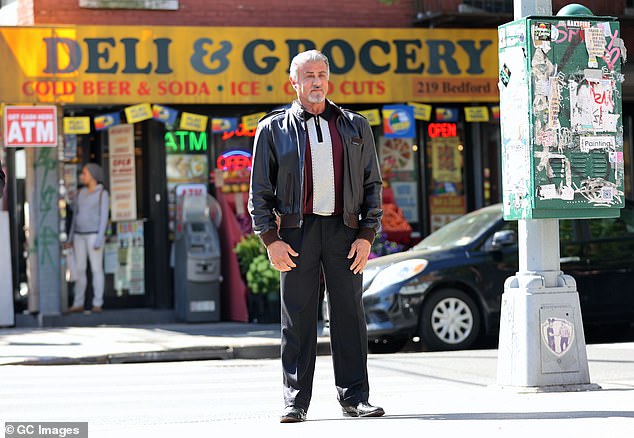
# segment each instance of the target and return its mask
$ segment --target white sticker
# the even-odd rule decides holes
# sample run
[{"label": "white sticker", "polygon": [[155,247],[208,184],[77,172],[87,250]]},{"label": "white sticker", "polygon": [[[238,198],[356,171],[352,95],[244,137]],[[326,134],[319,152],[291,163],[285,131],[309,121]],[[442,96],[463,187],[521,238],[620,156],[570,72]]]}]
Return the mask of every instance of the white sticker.
[{"label": "white sticker", "polygon": [[547,184],[549,185],[544,185],[540,186],[539,195],[541,200],[542,199],[553,199],[558,198],[558,195],[555,184]]},{"label": "white sticker", "polygon": [[620,114],[604,114],[603,117],[603,122],[604,130],[608,132],[616,132],[617,128],[618,120],[620,116]]},{"label": "white sticker", "polygon": [[588,67],[597,68],[598,64],[597,58],[602,57],[605,51],[606,40],[605,39],[604,30],[596,27],[592,27],[585,29],[585,43],[588,54]]},{"label": "white sticker", "polygon": [[603,79],[603,74],[602,70],[598,69],[584,69],[584,75],[586,80],[591,81],[597,82]]},{"label": "white sticker", "polygon": [[568,186],[563,186],[561,192],[561,199],[570,201],[574,200],[574,190],[572,187]]},{"label": "white sticker", "polygon": [[622,60],[623,58],[623,63],[627,62],[627,50],[625,46],[624,40],[621,38],[616,38],[614,41],[614,46],[620,49]]},{"label": "white sticker", "polygon": [[571,114],[570,119],[571,123],[571,127],[574,132],[593,131],[594,127],[593,120],[594,122],[593,111],[596,105],[592,93],[591,87],[585,81],[580,84],[573,80],[570,80],[568,84],[570,92],[570,106]]},{"label": "white sticker", "polygon": [[559,117],[560,99],[560,95],[558,82],[556,76],[549,78],[549,99],[548,124],[549,128],[556,128],[560,127],[558,117]]},{"label": "white sticker", "polygon": [[549,90],[549,81],[547,80],[539,79],[535,81],[535,94],[538,95],[548,96]]},{"label": "white sticker", "polygon": [[606,201],[612,201],[614,196],[614,188],[610,186],[605,186],[601,188],[601,200]]},{"label": "white sticker", "polygon": [[611,136],[580,136],[579,139],[580,150],[587,153],[595,149],[615,149],[615,138]]},{"label": "white sticker", "polygon": [[498,42],[499,48],[503,48],[506,47],[506,29],[502,27],[498,31]]},{"label": "white sticker", "polygon": [[616,164],[623,163],[623,152],[610,152],[609,155],[609,162],[613,164]]},{"label": "white sticker", "polygon": [[602,29],[605,37],[610,37],[611,35],[611,31],[610,24],[607,22],[596,23],[596,27]]}]

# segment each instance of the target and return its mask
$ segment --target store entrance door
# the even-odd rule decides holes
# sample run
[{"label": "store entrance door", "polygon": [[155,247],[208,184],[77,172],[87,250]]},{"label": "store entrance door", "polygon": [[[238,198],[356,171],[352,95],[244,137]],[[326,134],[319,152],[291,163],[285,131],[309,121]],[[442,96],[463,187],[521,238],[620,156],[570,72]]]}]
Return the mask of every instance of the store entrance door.
[{"label": "store entrance door", "polygon": [[[67,136],[65,144],[64,180],[71,203],[78,189],[79,174],[86,163],[93,162],[100,165],[104,172],[104,184],[110,195],[110,224],[104,251],[105,288],[104,293],[104,309],[137,308],[171,308],[173,304],[171,298],[171,282],[168,263],[165,179],[165,160],[159,145],[161,124],[152,120],[132,125],[121,125],[86,136]],[[92,293],[90,277],[85,299],[90,302]],[[69,299],[72,299],[73,287],[72,283],[69,288]]]},{"label": "store entrance door", "polygon": [[464,141],[464,131],[462,123],[439,122],[427,124],[426,141],[426,158],[430,168],[428,174],[429,181],[428,185],[429,213],[430,233],[446,224],[463,215],[467,212],[467,206],[465,192]]}]

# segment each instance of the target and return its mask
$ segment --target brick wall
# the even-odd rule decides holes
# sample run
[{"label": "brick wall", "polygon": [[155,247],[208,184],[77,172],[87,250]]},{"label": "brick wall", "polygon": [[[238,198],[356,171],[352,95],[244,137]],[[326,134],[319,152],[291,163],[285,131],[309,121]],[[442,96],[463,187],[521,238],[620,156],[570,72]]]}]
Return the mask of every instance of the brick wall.
[{"label": "brick wall", "polygon": [[579,1],[561,0],[553,0],[552,4],[553,6],[553,13],[555,14],[563,7],[571,3],[575,3],[582,4],[587,7],[596,15],[609,15],[618,16],[623,15],[625,7],[625,0],[612,0],[608,1],[604,0],[583,0]]},{"label": "brick wall", "polygon": [[309,27],[411,27],[415,11],[415,0],[289,0],[179,0],[179,11],[99,10],[79,8],[79,0],[27,0],[35,3],[35,24],[40,25],[54,24],[145,25],[234,26]]},{"label": "brick wall", "polygon": [[[582,0],[578,1],[564,0],[552,0],[552,9],[555,14],[564,6],[573,2],[582,4],[591,9],[595,15],[613,15],[617,16],[622,15],[625,7],[625,0]],[[418,0],[418,8],[423,12],[429,11],[431,12],[442,11],[454,13],[458,11],[458,5],[463,2],[460,0]],[[472,4],[487,3],[485,2],[472,2]],[[506,0],[511,4],[512,0]]]}]

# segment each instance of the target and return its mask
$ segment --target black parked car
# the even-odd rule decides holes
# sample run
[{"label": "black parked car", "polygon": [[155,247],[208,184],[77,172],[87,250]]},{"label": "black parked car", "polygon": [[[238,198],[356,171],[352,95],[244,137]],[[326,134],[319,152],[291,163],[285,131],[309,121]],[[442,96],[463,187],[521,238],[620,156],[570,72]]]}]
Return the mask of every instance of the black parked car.
[{"label": "black parked car", "polygon": [[[419,337],[426,348],[434,350],[452,350],[470,348],[481,334],[495,335],[499,328],[499,316],[505,279],[516,274],[518,268],[517,221],[503,221],[501,203],[472,212],[441,228],[407,251],[370,260],[364,272],[364,289],[363,300],[367,322],[370,352],[394,352],[399,350],[412,338]],[[575,278],[580,298],[584,324],[631,324],[634,320],[634,207],[629,201],[618,219],[560,220],[561,270]]]}]

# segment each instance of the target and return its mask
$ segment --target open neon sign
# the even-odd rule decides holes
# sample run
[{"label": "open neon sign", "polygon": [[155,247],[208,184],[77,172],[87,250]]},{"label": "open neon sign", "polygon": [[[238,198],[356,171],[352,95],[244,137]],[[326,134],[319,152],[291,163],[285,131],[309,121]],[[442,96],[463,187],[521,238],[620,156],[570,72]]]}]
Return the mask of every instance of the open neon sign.
[{"label": "open neon sign", "polygon": [[227,140],[235,136],[238,137],[254,137],[257,129],[245,129],[243,124],[240,122],[238,129],[231,131],[227,131],[223,132],[222,137],[222,141]]},{"label": "open neon sign", "polygon": [[219,156],[217,160],[217,169],[223,171],[229,171],[245,169],[251,169],[252,165],[252,156],[249,152],[238,150],[234,150],[225,153]]},{"label": "open neon sign", "polygon": [[428,126],[428,133],[430,138],[447,137],[457,137],[457,125],[454,123],[430,123]]}]

